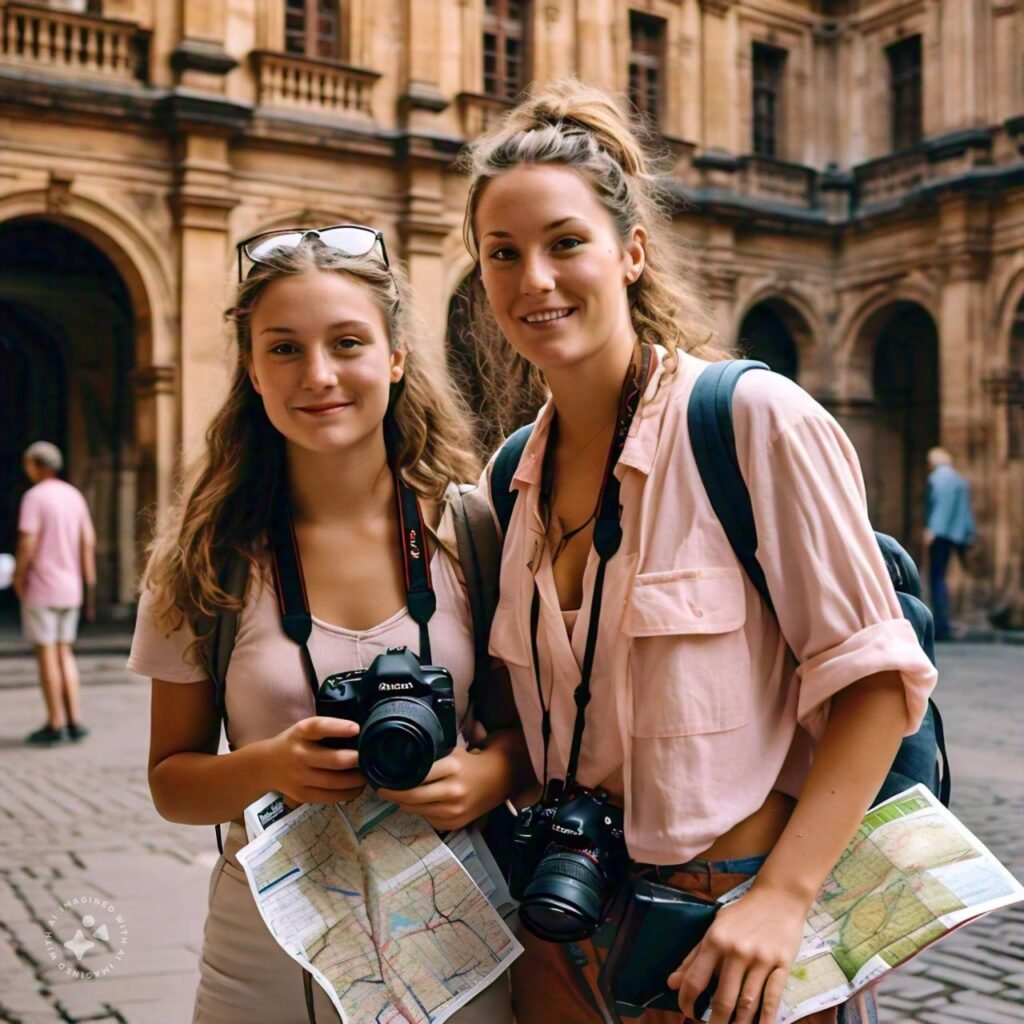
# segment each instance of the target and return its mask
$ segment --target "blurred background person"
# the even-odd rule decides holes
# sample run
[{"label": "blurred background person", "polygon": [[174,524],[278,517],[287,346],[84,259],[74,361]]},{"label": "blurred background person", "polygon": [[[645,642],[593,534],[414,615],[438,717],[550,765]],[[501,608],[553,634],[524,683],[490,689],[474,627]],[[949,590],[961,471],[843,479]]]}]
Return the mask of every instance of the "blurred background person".
[{"label": "blurred background person", "polygon": [[38,441],[27,447],[23,459],[24,470],[33,485],[24,495],[20,504],[14,588],[21,603],[22,626],[26,640],[34,646],[48,721],[25,739],[31,745],[49,745],[66,738],[78,741],[88,734],[81,717],[79,673],[72,646],[77,636],[79,617],[83,604],[87,621],[94,618],[96,569],[95,551],[96,535],[85,499],[75,487],[57,477],[64,463],[60,449],[50,442]]},{"label": "blurred background person", "polygon": [[951,636],[949,616],[949,599],[946,576],[952,552],[956,551],[963,565],[964,552],[975,540],[975,524],[971,503],[970,483],[953,467],[951,454],[940,446],[929,450],[927,458],[930,471],[927,483],[924,541],[928,554],[928,571],[936,640],[949,640]]}]

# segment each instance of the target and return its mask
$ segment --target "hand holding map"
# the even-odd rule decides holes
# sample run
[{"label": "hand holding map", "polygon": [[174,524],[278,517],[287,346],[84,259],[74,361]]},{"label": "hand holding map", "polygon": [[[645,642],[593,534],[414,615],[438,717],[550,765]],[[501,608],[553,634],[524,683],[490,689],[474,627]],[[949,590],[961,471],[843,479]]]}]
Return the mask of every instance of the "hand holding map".
[{"label": "hand holding map", "polygon": [[367,789],[362,796],[347,804],[303,806],[273,823],[238,853],[263,919],[279,944],[320,982],[344,1021],[386,1020],[391,1024],[440,1024],[506,970],[522,949],[471,874],[486,882],[478,851],[462,832],[457,835],[458,858],[421,817],[402,812]]}]

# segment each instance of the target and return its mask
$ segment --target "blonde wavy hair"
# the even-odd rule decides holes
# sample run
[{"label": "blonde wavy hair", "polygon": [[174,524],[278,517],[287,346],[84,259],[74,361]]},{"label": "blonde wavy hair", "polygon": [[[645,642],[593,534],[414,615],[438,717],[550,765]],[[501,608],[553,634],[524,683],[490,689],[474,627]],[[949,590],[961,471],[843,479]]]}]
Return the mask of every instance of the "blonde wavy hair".
[{"label": "blonde wavy hair", "polygon": [[573,79],[564,79],[533,90],[492,129],[470,145],[463,160],[471,178],[464,222],[464,241],[477,262],[469,289],[466,311],[475,373],[484,379],[492,414],[505,431],[533,413],[546,391],[539,373],[522,359],[505,340],[487,303],[480,280],[475,218],[481,198],[489,182],[520,164],[556,164],[572,168],[587,180],[610,215],[623,243],[637,226],[647,233],[645,269],[627,291],[632,323],[640,342],[661,345],[673,356],[679,349],[709,360],[727,359],[728,351],[717,338],[696,281],[688,245],[671,227],[671,205],[651,136],[640,121],[628,117],[609,94]]},{"label": "blonde wavy hair", "polygon": [[313,239],[293,248],[278,248],[253,268],[238,288],[235,303],[225,314],[234,325],[237,354],[229,395],[206,431],[206,450],[180,494],[168,525],[153,542],[145,583],[154,593],[154,619],[164,628],[175,629],[187,621],[197,634],[189,653],[195,664],[207,664],[214,617],[222,610],[240,611],[245,598],[227,595],[221,584],[224,567],[233,556],[243,558],[259,571],[257,553],[265,537],[275,488],[285,485],[285,440],[270,422],[248,375],[252,351],[251,320],[259,298],[271,283],[285,276],[314,272],[345,274],[367,287],[385,316],[391,349],[405,352],[403,384],[393,401],[384,422],[393,441],[393,467],[423,497],[440,501],[449,483],[476,480],[480,465],[474,453],[468,413],[455,393],[442,367],[425,355],[424,333],[413,310],[409,285],[399,268],[387,268],[373,255],[351,258]]}]

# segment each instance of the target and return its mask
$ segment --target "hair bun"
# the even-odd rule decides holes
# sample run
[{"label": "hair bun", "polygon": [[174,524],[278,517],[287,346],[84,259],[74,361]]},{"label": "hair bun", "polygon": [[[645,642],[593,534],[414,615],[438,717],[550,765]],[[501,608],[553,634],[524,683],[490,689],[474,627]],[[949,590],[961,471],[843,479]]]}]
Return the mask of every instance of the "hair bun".
[{"label": "hair bun", "polygon": [[620,165],[627,175],[641,175],[646,173],[647,161],[644,150],[637,137],[637,131],[630,119],[609,95],[576,79],[568,78],[544,85],[530,96],[510,114],[509,127],[519,130],[533,130],[562,126],[579,130],[592,136],[600,147]]}]

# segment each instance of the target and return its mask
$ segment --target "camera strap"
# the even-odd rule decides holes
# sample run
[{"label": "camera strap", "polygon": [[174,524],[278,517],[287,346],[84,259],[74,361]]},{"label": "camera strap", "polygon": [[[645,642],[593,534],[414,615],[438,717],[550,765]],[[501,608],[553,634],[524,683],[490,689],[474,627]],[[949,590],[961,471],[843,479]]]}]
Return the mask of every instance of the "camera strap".
[{"label": "camera strap", "polygon": [[[315,697],[319,690],[319,680],[307,644],[312,630],[312,620],[291,510],[283,487],[277,487],[269,530],[273,555],[273,573],[282,626],[287,636],[301,648],[305,672]],[[403,561],[407,607],[420,632],[420,664],[431,664],[431,656],[428,623],[436,608],[436,598],[432,587],[427,546],[425,541],[422,512],[417,494],[399,475],[394,471],[400,549]]]},{"label": "camera strap", "polygon": [[[649,345],[640,345],[641,358],[639,367],[630,366],[621,390],[616,423],[606,462],[593,535],[593,543],[598,559],[580,681],[574,693],[576,712],[571,746],[562,796],[563,800],[574,788],[585,723],[586,708],[591,698],[590,684],[597,641],[604,580],[608,562],[617,553],[622,539],[620,493],[620,483],[614,472],[622,452],[641,399],[649,381],[652,367],[652,351]],[[537,638],[540,613],[540,594],[534,578],[531,612],[531,649],[534,671],[542,714],[542,736],[544,747],[544,788],[548,788],[548,752],[551,730],[550,709],[544,701]],[[542,475],[542,496],[550,496],[553,479],[553,458],[557,425],[556,421],[546,447]]]}]

